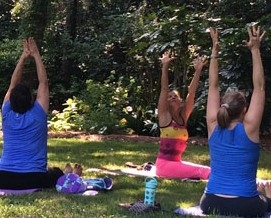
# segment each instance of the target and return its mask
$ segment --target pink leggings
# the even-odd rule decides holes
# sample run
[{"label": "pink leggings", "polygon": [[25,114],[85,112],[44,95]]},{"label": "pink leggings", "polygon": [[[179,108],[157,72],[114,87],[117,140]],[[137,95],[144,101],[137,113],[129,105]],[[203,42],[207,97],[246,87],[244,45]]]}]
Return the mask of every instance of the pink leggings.
[{"label": "pink leggings", "polygon": [[156,175],[162,178],[177,179],[191,178],[189,179],[197,178],[201,179],[206,180],[209,178],[210,171],[210,167],[202,165],[192,163],[183,161],[170,161],[158,158],[157,158],[155,163],[156,167]]}]

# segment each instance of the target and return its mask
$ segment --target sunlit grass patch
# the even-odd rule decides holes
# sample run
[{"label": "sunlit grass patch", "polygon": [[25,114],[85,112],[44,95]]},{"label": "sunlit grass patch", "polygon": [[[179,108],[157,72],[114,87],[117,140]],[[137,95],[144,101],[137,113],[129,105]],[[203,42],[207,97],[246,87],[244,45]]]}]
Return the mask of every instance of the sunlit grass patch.
[{"label": "sunlit grass patch", "polygon": [[[161,204],[163,211],[154,214],[134,215],[119,207],[119,203],[132,203],[138,200],[144,200],[145,177],[135,177],[124,175],[108,175],[102,171],[86,171],[90,168],[101,168],[111,170],[118,170],[123,168],[128,161],[137,164],[142,164],[146,162],[155,162],[159,146],[155,143],[147,143],[106,141],[94,142],[75,139],[55,139],[48,140],[48,166],[58,166],[63,168],[67,162],[75,163],[80,162],[84,169],[83,178],[94,178],[108,176],[112,178],[114,183],[113,189],[107,192],[101,192],[95,196],[86,196],[62,194],[57,193],[55,189],[46,190],[28,195],[0,197],[0,210],[1,218],[18,217],[32,217],[36,218],[45,217],[78,218],[91,217],[106,218],[110,217],[115,218],[151,217],[149,218],[174,217],[179,217],[172,212],[178,207],[188,207],[198,205],[206,184],[205,182],[191,183],[178,180],[172,180],[157,178],[158,184],[156,195],[156,201]],[[201,164],[209,165],[209,151],[207,146],[188,145],[186,153],[184,153],[183,160]],[[259,165],[258,176],[263,179],[270,178],[271,173],[270,166],[270,152],[266,151],[262,151]]]}]

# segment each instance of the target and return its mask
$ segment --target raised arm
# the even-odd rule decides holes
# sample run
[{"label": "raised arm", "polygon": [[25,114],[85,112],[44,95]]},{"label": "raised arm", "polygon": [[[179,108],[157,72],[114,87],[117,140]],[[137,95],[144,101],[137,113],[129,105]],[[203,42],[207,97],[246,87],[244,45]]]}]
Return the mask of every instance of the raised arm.
[{"label": "raised arm", "polygon": [[35,40],[31,37],[28,39],[29,45],[30,53],[32,57],[33,57],[35,61],[38,79],[39,84],[38,85],[37,95],[36,99],[43,108],[46,113],[48,112],[49,106],[49,89],[47,76],[45,67],[44,65]]},{"label": "raised arm", "polygon": [[25,62],[28,58],[30,54],[28,43],[26,39],[24,40],[23,41],[23,51],[17,64],[13,72],[10,83],[9,87],[6,93],[4,98],[4,102],[8,100],[9,100],[11,91],[15,86],[21,82],[23,70]]},{"label": "raised arm", "polygon": [[185,113],[186,121],[187,121],[193,110],[195,98],[196,92],[198,88],[199,84],[199,82],[203,67],[206,65],[207,61],[205,57],[201,56],[200,56],[193,60],[193,65],[195,70],[194,75],[188,87],[188,93],[186,97],[185,106]]},{"label": "raised arm", "polygon": [[160,58],[162,65],[161,84],[161,89],[158,104],[158,114],[159,124],[160,126],[164,126],[168,124],[171,120],[172,119],[170,114],[169,111],[167,98],[168,98],[169,89],[168,85],[169,85],[168,75],[169,71],[169,66],[172,60],[176,58],[174,57],[172,57],[170,52],[167,52],[163,54],[162,58]]},{"label": "raised arm", "polygon": [[209,68],[209,86],[207,102],[206,118],[207,124],[208,134],[209,138],[217,122],[216,118],[220,105],[219,81],[218,78],[218,57],[219,47],[218,30],[214,28],[210,27],[212,28],[209,28],[210,32],[210,35],[212,39],[212,49]]},{"label": "raised arm", "polygon": [[265,101],[265,87],[264,72],[261,58],[260,49],[260,44],[265,33],[265,32],[261,33],[261,30],[259,26],[258,27],[252,26],[254,27],[248,28],[249,41],[245,43],[250,50],[252,55],[253,73],[252,72],[253,85],[253,90],[249,107],[246,114],[244,118],[244,123],[246,131],[251,140],[258,142],[259,140],[259,136],[260,126],[264,109]]}]

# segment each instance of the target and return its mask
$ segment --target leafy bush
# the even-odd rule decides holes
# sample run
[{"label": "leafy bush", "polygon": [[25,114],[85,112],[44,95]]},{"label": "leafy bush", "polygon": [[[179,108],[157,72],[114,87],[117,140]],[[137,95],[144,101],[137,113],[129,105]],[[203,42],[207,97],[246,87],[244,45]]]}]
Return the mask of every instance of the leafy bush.
[{"label": "leafy bush", "polygon": [[126,132],[131,130],[137,134],[142,135],[159,136],[159,129],[157,123],[157,113],[156,109],[150,110],[148,106],[144,107],[141,105],[136,106],[136,98],[132,94],[137,95],[140,91],[140,87],[135,90],[134,81],[132,77],[127,80],[122,77],[115,79],[115,71],[112,71],[110,77],[102,83],[91,80],[86,80],[87,88],[81,96],[81,100],[79,100],[74,96],[73,99],[69,98],[63,106],[67,106],[60,112],[54,109],[49,117],[48,126],[51,131],[64,131],[73,130],[86,131],[91,133],[106,134],[110,134],[120,132]]},{"label": "leafy bush", "polygon": [[62,112],[56,111],[58,110],[53,110],[51,114],[49,115],[48,124],[48,128],[53,131],[62,131],[75,130],[79,130],[79,131],[83,130],[84,122],[84,111],[85,111],[87,107],[79,100],[75,97],[73,97],[73,99],[70,98],[62,105],[66,106],[63,110]]},{"label": "leafy bush", "polygon": [[123,108],[128,104],[128,91],[122,83],[122,77],[117,80],[115,78],[115,73],[116,72],[112,71],[110,76],[103,82],[105,83],[97,82],[96,83],[92,80],[87,80],[87,90],[83,93],[82,98],[84,102],[90,108],[86,111],[85,127],[88,131],[97,132],[101,134],[107,134],[112,133],[121,129],[120,121],[122,117],[123,112]]},{"label": "leafy bush", "polygon": [[[136,133],[139,135],[155,136],[159,136],[160,135],[160,131],[157,122],[157,110],[147,110],[145,113],[144,110],[133,111],[132,107],[127,107],[125,111],[127,112],[124,116],[124,117],[126,121],[126,127],[131,129]],[[145,110],[147,109],[146,107]]]}]

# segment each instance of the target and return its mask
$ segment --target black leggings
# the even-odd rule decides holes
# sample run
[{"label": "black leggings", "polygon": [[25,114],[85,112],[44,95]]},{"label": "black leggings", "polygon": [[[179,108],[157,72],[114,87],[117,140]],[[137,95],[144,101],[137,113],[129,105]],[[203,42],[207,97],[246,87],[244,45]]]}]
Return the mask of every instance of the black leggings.
[{"label": "black leggings", "polygon": [[203,194],[200,201],[200,206],[204,214],[213,214],[227,216],[254,217],[252,218],[259,217],[260,217],[264,215],[264,213],[269,212],[271,211],[271,199],[267,198],[263,195],[259,195],[254,197],[247,197],[227,198],[218,196],[211,194]]},{"label": "black leggings", "polygon": [[18,173],[6,171],[0,171],[0,189],[8,189],[19,190],[23,189],[44,188],[55,188],[56,183],[59,177],[63,175],[64,174],[62,170],[56,167],[51,167],[53,168],[48,168],[47,172],[38,172],[22,173]]}]

